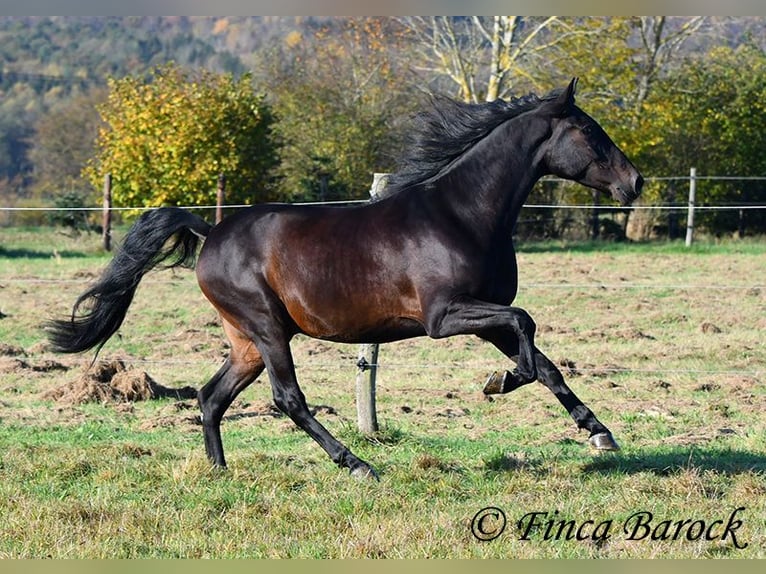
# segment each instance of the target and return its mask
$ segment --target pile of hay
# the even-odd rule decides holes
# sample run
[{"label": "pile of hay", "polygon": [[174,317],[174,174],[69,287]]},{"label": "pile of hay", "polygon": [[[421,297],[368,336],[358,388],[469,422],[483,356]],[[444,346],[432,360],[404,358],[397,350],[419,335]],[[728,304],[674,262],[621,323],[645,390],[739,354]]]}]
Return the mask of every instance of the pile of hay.
[{"label": "pile of hay", "polygon": [[81,404],[91,402],[107,403],[112,402],[118,403],[133,402],[169,397],[182,399],[183,398],[196,398],[196,389],[188,386],[176,389],[166,387],[159,384],[143,371],[126,367],[123,361],[119,360],[99,362],[88,368],[76,379],[43,393],[43,398],[66,404]]}]

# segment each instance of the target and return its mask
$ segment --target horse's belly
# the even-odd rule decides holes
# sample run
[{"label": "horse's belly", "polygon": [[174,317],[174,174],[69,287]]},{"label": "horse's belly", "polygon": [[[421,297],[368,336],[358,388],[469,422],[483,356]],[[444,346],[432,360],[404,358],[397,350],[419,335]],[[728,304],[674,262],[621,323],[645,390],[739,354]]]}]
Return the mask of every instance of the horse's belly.
[{"label": "horse's belly", "polygon": [[284,301],[289,315],[299,330],[312,337],[340,342],[386,342],[425,334],[420,317],[419,306],[414,300],[401,294],[387,296],[380,292],[372,292],[365,296],[350,296],[346,293],[332,292],[325,287],[321,292],[315,291],[309,296],[291,298]]}]

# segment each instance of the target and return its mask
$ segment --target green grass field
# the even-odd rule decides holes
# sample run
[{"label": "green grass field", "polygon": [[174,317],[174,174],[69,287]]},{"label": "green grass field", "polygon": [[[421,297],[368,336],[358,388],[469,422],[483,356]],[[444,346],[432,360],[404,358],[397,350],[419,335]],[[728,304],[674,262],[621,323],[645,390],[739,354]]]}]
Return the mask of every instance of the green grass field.
[{"label": "green grass field", "polygon": [[[297,338],[293,347],[301,385],[320,422],[380,471],[380,483],[355,480],[334,465],[311,439],[273,408],[265,375],[232,404],[222,429],[230,469],[217,471],[206,462],[195,399],[177,398],[76,403],[71,391],[87,372],[92,356],[59,356],[47,351],[41,327],[47,319],[68,314],[76,297],[108,261],[95,236],[68,237],[57,231],[5,228],[0,237],[0,558],[238,558],[271,557],[346,558],[765,557],[766,551],[766,389],[764,383],[766,312],[766,259],[763,242],[700,242],[690,250],[678,244],[549,243],[521,245],[519,306],[526,308],[538,323],[537,344],[560,366],[571,387],[612,431],[624,449],[617,454],[595,454],[556,399],[539,384],[488,400],[480,392],[488,373],[509,366],[496,350],[472,337],[409,341],[381,346],[378,380],[379,433],[371,438],[357,432],[354,389],[357,347]],[[192,271],[156,272],[146,276],[120,334],[107,344],[98,359],[105,363],[121,359],[131,374],[147,376],[166,388],[199,387],[219,368],[227,349],[216,315],[198,290]]]}]

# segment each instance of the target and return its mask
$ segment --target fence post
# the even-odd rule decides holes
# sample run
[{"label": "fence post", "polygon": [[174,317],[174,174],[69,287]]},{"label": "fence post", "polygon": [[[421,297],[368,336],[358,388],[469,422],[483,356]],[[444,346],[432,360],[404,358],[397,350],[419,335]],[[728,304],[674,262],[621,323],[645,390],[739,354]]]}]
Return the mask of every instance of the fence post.
[{"label": "fence post", "polygon": [[112,184],[112,175],[109,173],[104,176],[103,197],[103,213],[102,228],[103,246],[105,251],[111,251],[111,218],[112,198],[111,194]]},{"label": "fence post", "polygon": [[[360,344],[357,365],[358,369],[356,381],[357,421],[359,430],[364,433],[373,433],[379,431],[376,412],[376,380],[379,344]],[[385,186],[385,182],[388,174],[376,172],[373,176],[373,182],[369,192],[373,200]]]},{"label": "fence post", "polygon": [[696,190],[696,168],[692,167],[690,170],[689,195],[688,203],[687,226],[685,243],[686,247],[691,247],[693,239],[694,217],[694,213]]},{"label": "fence post", "polygon": [[600,233],[599,206],[600,208],[600,192],[596,189],[592,190],[593,205],[593,209],[591,221],[591,239],[596,241],[599,237]]},{"label": "fence post", "polygon": [[376,376],[379,348],[379,344],[362,344],[359,348],[359,358],[357,362],[358,370],[356,382],[357,420],[359,430],[364,433],[373,433],[379,430],[376,413]]},{"label": "fence post", "polygon": [[215,223],[217,224],[221,222],[223,217],[222,211],[224,202],[225,190],[225,176],[223,173],[219,173],[217,187],[216,206]]}]

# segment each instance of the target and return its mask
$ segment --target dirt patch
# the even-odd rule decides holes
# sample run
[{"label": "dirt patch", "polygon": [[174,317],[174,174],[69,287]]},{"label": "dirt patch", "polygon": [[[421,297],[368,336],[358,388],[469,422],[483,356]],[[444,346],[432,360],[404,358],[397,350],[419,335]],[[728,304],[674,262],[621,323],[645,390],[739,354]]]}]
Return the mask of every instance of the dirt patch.
[{"label": "dirt patch", "polygon": [[30,370],[35,372],[46,373],[54,371],[65,371],[70,368],[57,361],[47,359],[33,362],[13,356],[8,356],[0,355],[0,373],[17,373]]},{"label": "dirt patch", "polygon": [[247,402],[243,403],[235,403],[227,412],[224,416],[224,420],[230,421],[244,419],[263,417],[281,418],[285,415],[270,401],[256,401],[252,403]]},{"label": "dirt patch", "polygon": [[6,374],[15,373],[23,371],[29,367],[28,363],[25,361],[16,357],[0,356],[0,374]]},{"label": "dirt patch", "polygon": [[592,377],[606,377],[621,372],[629,370],[619,365],[609,363],[602,365],[597,365],[589,363],[576,364],[572,359],[563,358],[558,361],[558,365],[565,376],[570,377],[576,377],[585,375]]},{"label": "dirt patch", "polygon": [[153,430],[161,428],[175,428],[186,427],[186,430],[191,430],[195,427],[201,426],[201,419],[195,403],[191,401],[178,401],[167,406],[160,410],[157,415],[141,423],[140,430]]},{"label": "dirt patch", "polygon": [[708,334],[717,334],[722,332],[721,328],[714,324],[710,322],[703,322],[700,328],[703,333]]},{"label": "dirt patch", "polygon": [[441,409],[436,412],[434,416],[440,417],[453,418],[461,417],[470,415],[470,410],[462,407],[456,408],[449,408]]},{"label": "dirt patch", "polygon": [[25,350],[19,346],[11,345],[4,343],[0,343],[0,356],[25,356],[26,354]]},{"label": "dirt patch", "polygon": [[189,386],[178,388],[168,388],[156,382],[144,371],[127,367],[122,360],[112,360],[98,363],[87,369],[77,378],[60,386],[42,393],[43,398],[66,404],[81,404],[90,402],[111,403],[126,403],[161,398],[196,398],[196,389]]}]

